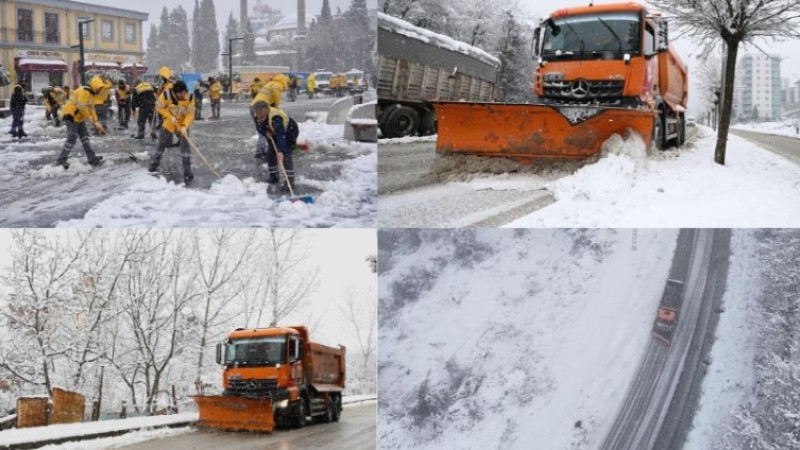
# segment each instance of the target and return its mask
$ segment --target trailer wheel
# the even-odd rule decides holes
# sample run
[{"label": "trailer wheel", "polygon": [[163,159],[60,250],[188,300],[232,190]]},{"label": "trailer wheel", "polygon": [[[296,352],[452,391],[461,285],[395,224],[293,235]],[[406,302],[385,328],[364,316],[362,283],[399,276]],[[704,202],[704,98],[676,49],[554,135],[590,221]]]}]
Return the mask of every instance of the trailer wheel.
[{"label": "trailer wheel", "polygon": [[341,401],[341,397],[338,395],[334,395],[333,398],[333,407],[334,405],[333,412],[332,421],[335,422],[339,422],[341,416],[342,406]]},{"label": "trailer wheel", "polygon": [[397,138],[412,135],[416,132],[419,126],[419,114],[413,109],[409,107],[400,105],[388,114],[386,125],[381,129],[385,137],[390,138]]},{"label": "trailer wheel", "polygon": [[420,135],[424,136],[433,135],[437,133],[437,123],[435,114],[434,110],[431,109],[426,111],[422,118],[422,121],[420,127]]},{"label": "trailer wheel", "polygon": [[665,147],[664,142],[664,128],[663,115],[659,113],[654,121],[653,125],[652,140],[652,144],[656,150],[663,151]]}]

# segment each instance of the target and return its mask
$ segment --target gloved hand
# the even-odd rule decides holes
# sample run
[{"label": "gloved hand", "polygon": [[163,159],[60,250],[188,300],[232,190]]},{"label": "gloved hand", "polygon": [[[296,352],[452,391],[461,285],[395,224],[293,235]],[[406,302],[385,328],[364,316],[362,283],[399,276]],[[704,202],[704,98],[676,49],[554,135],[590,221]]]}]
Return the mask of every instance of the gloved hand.
[{"label": "gloved hand", "polygon": [[106,133],[106,131],[100,123],[94,123],[95,128],[98,134],[105,135]]}]

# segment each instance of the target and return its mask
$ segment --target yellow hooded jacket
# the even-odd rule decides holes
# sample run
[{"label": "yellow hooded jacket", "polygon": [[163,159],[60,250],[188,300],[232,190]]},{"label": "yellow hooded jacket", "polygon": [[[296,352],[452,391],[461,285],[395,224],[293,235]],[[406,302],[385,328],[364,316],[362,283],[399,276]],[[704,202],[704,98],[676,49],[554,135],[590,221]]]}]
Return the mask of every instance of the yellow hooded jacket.
[{"label": "yellow hooded jacket", "polygon": [[316,81],[315,74],[313,73],[308,76],[306,83],[307,91],[311,92],[315,91],[316,87]]},{"label": "yellow hooded jacket", "polygon": [[177,131],[171,119],[176,118],[179,126],[188,130],[193,122],[195,111],[195,102],[192,94],[187,94],[185,100],[179,100],[175,94],[170,90],[166,90],[158,97],[157,106],[157,111],[164,118],[163,125],[169,132],[174,133]]},{"label": "yellow hooded jacket", "polygon": [[102,104],[105,100],[98,102],[97,98],[104,99],[102,95],[95,95],[86,87],[79,87],[76,89],[72,90],[70,97],[61,111],[60,117],[64,118],[71,115],[76,123],[84,122],[88,119],[95,123],[99,121],[95,110],[95,104]]},{"label": "yellow hooded jacket", "polygon": [[222,86],[220,82],[219,81],[215,81],[215,83],[210,86],[209,94],[209,98],[212,100],[219,100],[221,97]]},{"label": "yellow hooded jacket", "polygon": [[257,100],[262,100],[274,107],[279,107],[281,100],[281,93],[284,89],[283,84],[279,81],[274,81],[274,80],[265,84],[260,90],[253,103]]}]

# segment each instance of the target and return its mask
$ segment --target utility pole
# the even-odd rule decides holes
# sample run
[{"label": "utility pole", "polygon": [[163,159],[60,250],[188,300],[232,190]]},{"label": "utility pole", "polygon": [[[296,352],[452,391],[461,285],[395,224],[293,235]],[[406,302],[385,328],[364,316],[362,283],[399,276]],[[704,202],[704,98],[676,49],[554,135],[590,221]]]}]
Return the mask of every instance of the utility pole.
[{"label": "utility pole", "polygon": [[86,20],[82,20],[78,22],[79,32],[79,41],[80,63],[81,85],[86,87],[87,83],[86,81],[85,66],[84,39],[84,26],[88,25],[89,23],[94,22],[94,19],[88,19]]},{"label": "utility pole", "polygon": [[228,53],[222,53],[223,56],[227,55],[229,60],[229,73],[228,94],[232,94],[232,82],[233,84],[232,75],[232,42],[238,40],[243,40],[245,37],[230,37],[229,42]]}]

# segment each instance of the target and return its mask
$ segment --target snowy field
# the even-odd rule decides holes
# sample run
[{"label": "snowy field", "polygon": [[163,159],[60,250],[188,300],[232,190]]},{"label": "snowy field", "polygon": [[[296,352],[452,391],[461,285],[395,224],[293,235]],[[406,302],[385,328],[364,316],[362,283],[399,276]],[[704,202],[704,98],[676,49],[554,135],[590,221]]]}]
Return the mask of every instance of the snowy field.
[{"label": "snowy field", "polygon": [[[800,227],[800,167],[779,156],[774,155],[743,139],[730,136],[725,167],[713,162],[713,151],[716,139],[709,128],[698,127],[699,139],[679,149],[647,156],[642,141],[634,135],[626,139],[615,136],[605,143],[604,154],[597,163],[585,166],[570,175],[554,180],[540,179],[538,186],[552,192],[556,199],[554,204],[507,224],[509,228],[526,227],[745,227]],[[528,179],[526,189],[532,190],[537,187],[536,179]]]},{"label": "snowy field", "polygon": [[782,136],[793,137],[800,139],[800,135],[795,127],[800,125],[800,119],[788,119],[783,121],[737,124],[731,126],[732,129],[737,129],[741,130]]},{"label": "snowy field", "polygon": [[380,271],[379,442],[380,448],[457,449],[586,449],[598,447],[614,419],[650,338],[650,331],[670,265],[678,231],[672,230],[565,230],[498,230],[458,231],[412,230],[379,232]]},{"label": "snowy field", "polygon": [[[79,142],[71,153],[71,168],[67,171],[53,165],[65,137],[65,127],[54,128],[43,120],[43,107],[26,108],[26,132],[31,136],[21,143],[6,134],[0,135],[0,226],[132,227],[239,227],[262,226],[291,227],[373,227],[377,217],[376,184],[377,148],[375,144],[346,141],[343,137],[343,127],[298,117],[301,133],[299,142],[308,144],[309,150],[295,153],[297,193],[314,195],[315,204],[285,201],[286,195],[266,188],[264,167],[259,168],[253,157],[257,140],[245,105],[235,105],[223,110],[223,120],[198,122],[192,127],[193,140],[222,175],[221,179],[214,178],[198,157],[193,154],[193,167],[196,178],[190,187],[183,185],[177,149],[168,149],[161,167],[162,176],[153,176],[146,171],[147,161],[156,148],[149,140],[138,142],[127,137],[128,131],[111,131],[108,137],[92,139],[93,149],[106,159],[105,165],[97,169],[88,167]],[[0,120],[0,130],[9,130],[11,118]],[[131,162],[126,151],[135,154],[140,162]],[[323,110],[328,104],[313,100],[306,103],[317,103]],[[114,127],[116,120],[109,120],[109,129]]]}]

